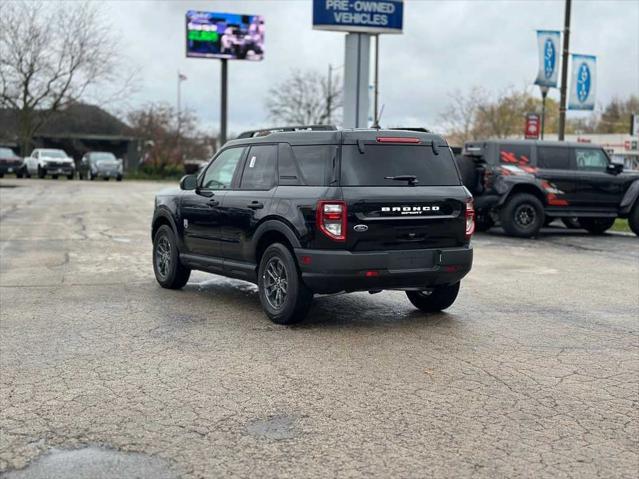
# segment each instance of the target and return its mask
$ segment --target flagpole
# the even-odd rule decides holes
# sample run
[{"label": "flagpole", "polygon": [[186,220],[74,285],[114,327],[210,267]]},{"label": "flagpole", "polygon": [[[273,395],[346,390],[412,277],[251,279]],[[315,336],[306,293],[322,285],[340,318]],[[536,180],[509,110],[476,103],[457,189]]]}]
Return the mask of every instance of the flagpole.
[{"label": "flagpole", "polygon": [[569,46],[570,28],[571,6],[571,0],[565,0],[564,31],[563,41],[562,64],[560,94],[559,121],[558,136],[558,141],[563,141],[565,132],[566,108],[566,98],[567,82],[568,66]]}]

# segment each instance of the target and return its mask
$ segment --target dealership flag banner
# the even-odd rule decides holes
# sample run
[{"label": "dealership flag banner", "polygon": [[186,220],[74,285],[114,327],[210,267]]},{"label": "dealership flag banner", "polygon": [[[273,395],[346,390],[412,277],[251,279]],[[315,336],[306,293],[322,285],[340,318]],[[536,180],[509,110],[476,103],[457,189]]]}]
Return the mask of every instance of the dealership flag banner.
[{"label": "dealership flag banner", "polygon": [[547,87],[557,87],[558,76],[560,32],[556,31],[538,30],[537,37],[539,56],[539,69],[537,78],[534,84]]},{"label": "dealership flag banner", "polygon": [[591,55],[572,54],[572,64],[571,75],[570,92],[568,108],[572,110],[593,110],[595,105],[596,79],[596,57]]}]

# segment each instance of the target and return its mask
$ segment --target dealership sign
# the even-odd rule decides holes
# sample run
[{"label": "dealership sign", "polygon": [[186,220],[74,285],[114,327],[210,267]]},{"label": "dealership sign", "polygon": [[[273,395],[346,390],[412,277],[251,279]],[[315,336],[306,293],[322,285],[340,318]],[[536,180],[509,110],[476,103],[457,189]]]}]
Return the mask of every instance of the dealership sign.
[{"label": "dealership sign", "polygon": [[403,0],[313,0],[313,29],[366,33],[402,33],[403,23]]},{"label": "dealership sign", "polygon": [[530,113],[526,115],[525,132],[525,139],[538,139],[540,131],[540,116],[534,113]]}]

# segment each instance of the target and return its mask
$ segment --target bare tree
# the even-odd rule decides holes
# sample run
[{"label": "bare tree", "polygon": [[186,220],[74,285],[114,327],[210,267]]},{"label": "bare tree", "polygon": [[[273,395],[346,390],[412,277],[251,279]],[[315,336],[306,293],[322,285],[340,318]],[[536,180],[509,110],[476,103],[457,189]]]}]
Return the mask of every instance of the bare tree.
[{"label": "bare tree", "polygon": [[477,112],[482,98],[486,97],[486,92],[479,87],[474,87],[467,93],[457,90],[449,94],[450,102],[445,111],[440,115],[440,119],[448,133],[449,141],[454,144],[462,144],[466,141],[474,139],[473,131],[475,127]]},{"label": "bare tree", "polygon": [[269,90],[269,97],[266,103],[270,118],[274,121],[292,125],[327,124],[329,120],[336,121],[336,113],[342,108],[342,89],[340,77],[333,77],[330,82],[327,78],[313,71],[307,71],[293,70],[288,78]]},{"label": "bare tree", "polygon": [[0,107],[14,109],[18,114],[18,136],[23,155],[28,154],[32,144],[32,138],[53,113],[64,108],[71,103],[84,98],[101,87],[114,93],[113,85],[121,85],[126,90],[130,85],[131,77],[123,78],[117,39],[112,28],[106,22],[97,4],[84,2],[59,4],[24,1],[20,2],[0,2]]}]

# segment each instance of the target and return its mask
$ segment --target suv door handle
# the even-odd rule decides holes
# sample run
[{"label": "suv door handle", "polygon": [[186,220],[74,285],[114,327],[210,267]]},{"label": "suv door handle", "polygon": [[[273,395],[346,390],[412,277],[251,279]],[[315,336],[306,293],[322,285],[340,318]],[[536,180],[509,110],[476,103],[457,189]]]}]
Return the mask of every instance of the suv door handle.
[{"label": "suv door handle", "polygon": [[208,205],[211,207],[213,207],[218,206],[220,202],[218,200],[212,199],[208,201]]},{"label": "suv door handle", "polygon": [[247,205],[247,207],[254,210],[261,209],[264,207],[264,204],[258,201],[252,201],[251,203]]}]

